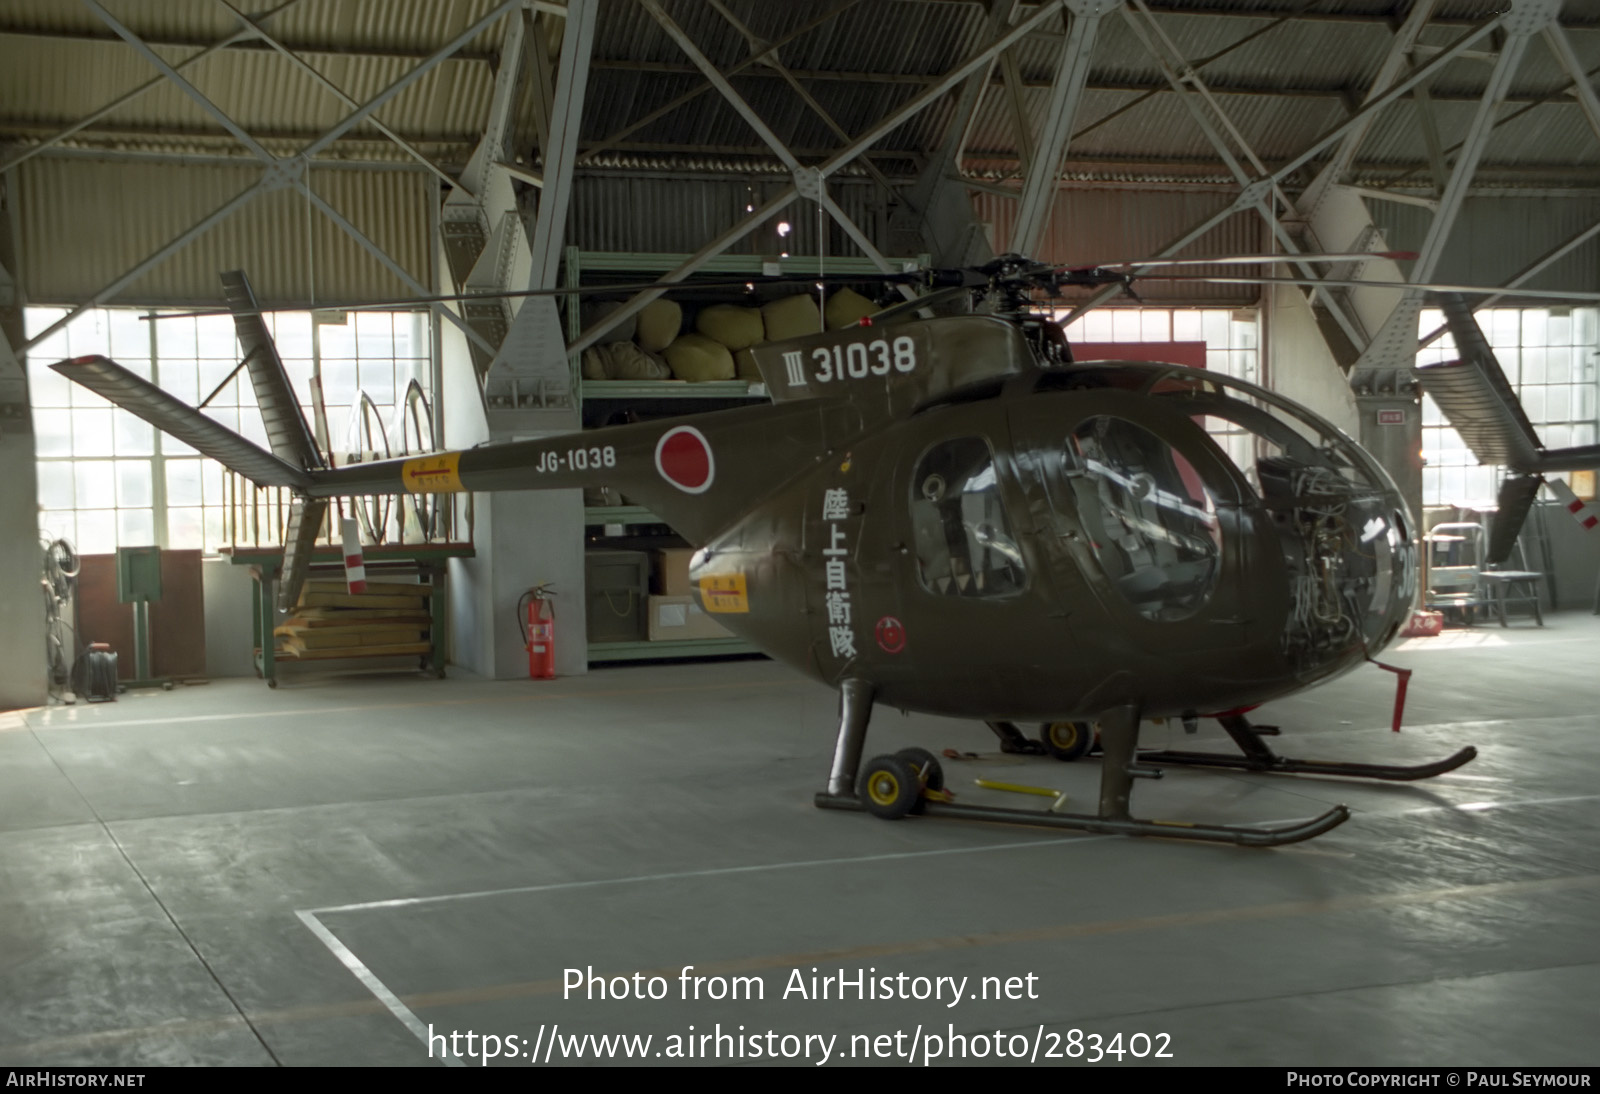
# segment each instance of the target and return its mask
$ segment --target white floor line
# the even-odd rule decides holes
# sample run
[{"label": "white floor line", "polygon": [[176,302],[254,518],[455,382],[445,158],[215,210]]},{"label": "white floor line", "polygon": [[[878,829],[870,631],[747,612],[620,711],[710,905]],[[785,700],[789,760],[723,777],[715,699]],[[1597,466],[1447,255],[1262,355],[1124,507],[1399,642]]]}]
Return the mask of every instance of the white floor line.
[{"label": "white floor line", "polygon": [[[1081,845],[1125,838],[1117,833],[1021,841],[965,847],[793,861],[546,884],[420,897],[402,898],[320,907],[301,914],[321,915],[374,910],[386,910],[491,897],[574,890],[649,882],[725,876],[757,872],[913,859],[951,855],[1066,845]],[[1407,810],[1384,812],[1351,806],[1352,817],[1379,818],[1390,816],[1407,816],[1437,812],[1475,812],[1515,807],[1600,800],[1600,794],[1548,798],[1426,806]],[[1248,828],[1287,825],[1307,818],[1298,817],[1248,823]]]},{"label": "white floor line", "polygon": [[[946,855],[1102,842],[1126,837],[1118,835],[1091,835],[956,848],[951,848],[816,860],[805,860],[562,883],[348,904],[294,912],[304,925],[430,1052],[428,1026],[319,920],[318,915],[360,911],[386,910],[487,897],[573,890],[656,881],[722,876],[765,871],[912,859]],[[1393,813],[1365,813],[1373,817],[1414,815],[1435,812],[1481,811],[1509,807],[1600,800],[1600,794],[1542,799],[1433,806]],[[1256,822],[1251,826],[1282,825],[1303,818]],[[447,1066],[465,1066],[461,1060],[446,1055],[442,1059]]]},{"label": "white floor line", "polygon": [[[431,1057],[428,1027],[346,946],[321,923],[313,912],[297,911],[296,915],[345,967],[428,1049]],[[447,1066],[463,1067],[465,1063],[451,1054],[438,1057]]]},{"label": "white floor line", "polygon": [[422,897],[402,898],[325,907],[312,910],[315,915],[407,907],[488,897],[590,888],[648,882],[720,876],[764,871],[876,862],[1069,844],[1086,844],[1123,837],[1116,835],[1087,835],[967,847],[949,848],[814,860],[799,860],[783,862],[558,883]]}]

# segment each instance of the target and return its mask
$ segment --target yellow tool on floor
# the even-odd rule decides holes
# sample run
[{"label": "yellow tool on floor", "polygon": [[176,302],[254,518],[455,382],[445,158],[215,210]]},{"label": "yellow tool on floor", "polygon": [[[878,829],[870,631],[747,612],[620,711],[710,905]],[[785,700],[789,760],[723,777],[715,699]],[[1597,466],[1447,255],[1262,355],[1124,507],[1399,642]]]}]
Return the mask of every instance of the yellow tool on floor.
[{"label": "yellow tool on floor", "polygon": [[984,779],[974,779],[976,786],[988,789],[1048,797],[1053,799],[1049,812],[1062,812],[1069,798],[1066,793],[1055,789],[1002,782]]}]

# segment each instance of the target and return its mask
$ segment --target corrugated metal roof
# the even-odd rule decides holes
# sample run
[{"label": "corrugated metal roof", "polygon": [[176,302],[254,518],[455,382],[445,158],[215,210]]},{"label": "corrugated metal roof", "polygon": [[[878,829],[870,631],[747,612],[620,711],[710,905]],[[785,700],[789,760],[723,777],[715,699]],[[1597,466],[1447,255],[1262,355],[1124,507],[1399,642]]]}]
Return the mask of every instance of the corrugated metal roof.
[{"label": "corrugated metal roof", "polygon": [[[1299,18],[1278,22],[1285,0],[1205,0],[1206,13],[1159,3],[1156,22],[1189,63],[1205,63],[1200,71],[1264,157],[1290,155],[1361,98],[1393,33],[1382,19],[1326,21],[1317,15],[1388,16],[1405,5],[1379,0],[1322,0]],[[982,4],[920,0],[863,0],[785,45],[778,54],[847,133],[859,133],[979,47],[988,25]],[[0,135],[36,140],[148,79],[155,71],[85,7],[46,0],[11,0],[0,22]],[[493,0],[298,0],[269,20],[270,32],[302,49],[304,59],[360,101],[375,94],[493,7]],[[1092,122],[1148,88],[1159,89],[1152,102],[1097,129],[1086,148],[1102,158],[1170,160],[1210,154],[1165,83],[1159,66],[1120,15],[1103,19],[1081,119]],[[625,0],[601,2],[582,132],[584,142],[601,141],[650,108],[702,84],[685,55],[643,7]],[[285,152],[334,125],[348,110],[283,57],[258,48],[221,52],[185,70],[196,86],[248,131],[279,138],[272,151]],[[492,61],[506,28],[503,18],[379,112],[396,129],[434,146],[445,163],[460,164],[481,131],[492,91]],[[136,99],[79,139],[81,144],[187,148],[209,133],[222,147],[230,143],[220,126],[174,86],[162,86]],[[630,136],[622,147],[636,151],[758,149],[751,130],[717,94],[709,92]],[[115,5],[114,12],[172,62],[236,29],[222,6],[200,0]],[[786,143],[816,156],[839,146],[840,139],[769,69],[759,64],[732,82]],[[1485,161],[1490,165],[1586,163],[1568,154],[1581,111],[1565,96],[1532,112],[1513,138],[1499,134]],[[703,0],[666,0],[665,9],[711,60],[726,70],[752,49],[744,35]],[[1045,111],[1063,30],[1049,19],[1046,31],[1025,38],[1014,48],[1029,113]],[[1458,130],[1489,70],[1482,61],[1467,59],[1450,64],[1433,83],[1443,129]],[[731,0],[730,9],[763,41],[782,40],[817,18],[824,6]],[[1016,150],[1009,109],[996,86],[981,113],[972,147],[990,153]],[[942,138],[948,101],[911,120],[881,142],[885,150],[926,151]],[[1566,82],[1545,48],[1535,43],[1512,90],[1514,100],[1550,93]],[[1423,161],[1413,122],[1386,117],[1371,153],[1376,162]],[[364,125],[347,137],[357,159],[404,159]],[[1570,36],[1583,64],[1600,67],[1600,33],[1574,31]],[[1441,18],[1483,17],[1498,3],[1463,0],[1441,6]],[[1600,23],[1600,5],[1567,5],[1566,17],[1587,27]],[[1442,45],[1461,31],[1455,24],[1430,27],[1422,40]]]},{"label": "corrugated metal roof", "polygon": [[[1244,139],[1272,167],[1345,119],[1376,73],[1407,0],[1149,0],[1159,26],[1186,62],[1195,63]],[[987,4],[954,0],[860,0],[821,25],[797,34],[838,2],[725,1],[762,43],[794,36],[777,54],[847,135],[869,130],[978,48],[988,33]],[[689,250],[729,224],[743,181],[604,180],[603,172],[735,172],[763,192],[777,164],[739,114],[714,91],[707,91],[589,158],[574,193],[571,230],[583,246]],[[173,165],[126,164],[114,203],[100,201],[112,176],[100,161],[48,156],[32,160],[19,178],[38,242],[99,240],[96,254],[45,273],[33,291],[67,299],[101,275],[101,255],[114,251],[130,265],[255,174],[248,161],[186,172]],[[1122,14],[1103,21],[1065,170],[1068,179],[1229,179],[1218,155]],[[8,140],[24,148],[147,80],[156,72],[85,5],[48,0],[9,0],[0,11],[0,163]],[[357,100],[373,96],[495,7],[495,0],[293,0],[266,27]],[[656,107],[704,83],[664,28],[633,0],[601,0],[579,148],[593,148]],[[275,52],[256,44],[210,57],[184,70],[198,89],[277,155],[288,155],[344,118],[348,109]],[[378,113],[449,170],[464,164],[486,123],[497,55],[509,22],[502,18]],[[1600,145],[1572,97],[1558,94],[1497,129],[1483,156],[1482,178],[1497,185],[1596,187]],[[79,152],[244,154],[218,122],[175,87],[164,83],[67,142]],[[387,241],[407,268],[426,272],[428,247],[410,236],[428,222],[431,182],[409,170],[391,175],[319,172],[362,216],[396,218]],[[173,62],[238,29],[224,7],[211,0],[105,0],[113,13]],[[806,160],[820,160],[845,143],[771,68],[759,63],[730,80],[785,144]],[[1403,101],[1379,115],[1356,161],[1362,179],[1429,182],[1427,143],[1413,103]],[[967,173],[997,178],[1015,170],[1018,144],[1011,105],[995,74],[970,133]],[[947,95],[879,140],[872,155],[895,179],[907,180],[945,136],[955,96]],[[1167,201],[1180,219],[1201,197],[1131,198],[1096,224],[1071,212],[1102,200],[1074,197],[1057,219],[1078,247],[1108,224],[1118,225],[1119,252],[1135,250],[1145,226],[1168,224],[1145,203]],[[1014,48],[1024,112],[1036,127],[1047,110],[1065,25],[1053,17]],[[705,0],[662,0],[666,11],[714,63],[727,70],[747,59],[753,43]],[[208,236],[251,253],[304,235],[294,201],[282,193],[263,200]],[[1450,62],[1433,82],[1436,121],[1447,146],[1461,139],[1490,69],[1481,57]],[[166,301],[210,281],[204,240],[135,290]],[[324,153],[327,159],[410,167],[408,156],[364,123]],[[1440,46],[1501,7],[1504,0],[1444,0],[1422,42]],[[1533,42],[1511,89],[1514,101],[1550,94],[1567,82],[1543,42]],[[1582,65],[1600,68],[1600,2],[1567,3],[1561,15]],[[857,164],[838,183],[869,232],[882,230],[883,196]],[[371,289],[353,251],[328,276]],[[516,130],[524,158],[534,159],[526,92]],[[280,262],[289,295],[304,255]],[[317,254],[343,254],[331,239]],[[985,216],[1006,218],[984,198]],[[540,15],[546,32],[560,20]]]},{"label": "corrugated metal roof", "polygon": [[[253,167],[214,166],[203,171],[168,165],[38,157],[20,167],[19,275],[33,303],[74,303],[86,300],[256,182],[262,171]],[[177,304],[221,300],[219,272],[245,268],[262,302],[304,303],[313,285],[319,300],[384,299],[411,292],[406,286],[295,190],[281,190],[258,196],[110,300],[118,304]],[[312,170],[311,188],[424,286],[432,283],[427,210],[434,198],[433,176],[414,170],[367,171]]]},{"label": "corrugated metal roof", "polygon": [[[1600,220],[1600,198],[1523,198],[1517,197],[1467,198],[1435,272],[1439,280],[1488,285],[1501,284],[1546,253]],[[1600,241],[1591,240],[1572,251],[1529,282],[1529,287],[1584,291],[1600,291]],[[1412,250],[1422,245],[1432,221],[1431,210],[1416,206],[1373,201],[1367,203],[1391,248]]]}]

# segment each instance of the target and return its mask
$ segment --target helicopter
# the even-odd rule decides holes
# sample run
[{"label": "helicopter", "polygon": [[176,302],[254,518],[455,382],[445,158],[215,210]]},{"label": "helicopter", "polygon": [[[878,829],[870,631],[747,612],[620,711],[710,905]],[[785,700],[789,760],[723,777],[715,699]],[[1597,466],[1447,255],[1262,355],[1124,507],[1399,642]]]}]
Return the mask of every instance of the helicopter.
[{"label": "helicopter", "polygon": [[[1349,819],[1347,807],[1275,828],[1146,820],[1131,813],[1132,785],[1172,764],[1405,780],[1435,776],[1473,760],[1471,746],[1435,763],[1401,766],[1297,760],[1275,754],[1245,715],[1257,705],[1329,680],[1373,660],[1408,620],[1418,585],[1417,527],[1393,481],[1369,454],[1327,420],[1275,392],[1229,376],[1157,362],[1074,361],[1060,324],[1034,306],[1067,286],[1130,285],[1134,275],[1105,267],[1056,267],[1008,254],[981,268],[881,275],[925,291],[849,326],[753,348],[772,403],[333,468],[319,454],[243,274],[223,278],[272,450],[261,448],[101,355],[61,362],[52,368],[256,482],[293,491],[280,604],[293,603],[330,498],[606,486],[628,494],[696,546],[689,575],[704,610],[767,654],[840,692],[839,724],[831,768],[815,804],[896,819],[913,813],[1033,824],[1096,832],[1269,846],[1313,838]],[[1006,750],[1079,759],[1097,737],[1103,754],[1095,813],[1020,810],[955,802],[933,753],[915,748],[862,761],[871,714],[880,707],[983,720]],[[1137,750],[1142,723],[1177,718],[1191,732],[1201,717],[1218,718],[1241,754]],[[1236,459],[1212,437],[1212,426],[1249,436],[1254,459]],[[967,313],[933,315],[929,308],[965,297]],[[1026,738],[1018,723],[1041,724],[1040,739]]]}]

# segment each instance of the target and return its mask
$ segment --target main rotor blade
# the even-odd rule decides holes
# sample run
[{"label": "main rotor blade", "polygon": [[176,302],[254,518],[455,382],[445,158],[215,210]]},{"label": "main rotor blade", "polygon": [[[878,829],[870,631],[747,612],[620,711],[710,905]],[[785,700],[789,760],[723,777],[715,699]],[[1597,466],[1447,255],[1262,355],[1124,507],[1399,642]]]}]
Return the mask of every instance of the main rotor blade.
[{"label": "main rotor blade", "polygon": [[917,311],[923,308],[937,306],[972,291],[965,286],[954,286],[936,290],[928,294],[898,303],[873,314],[869,318],[873,324],[897,318],[905,314]]},{"label": "main rotor blade", "polygon": [[[308,303],[258,307],[248,314],[256,315],[296,311],[375,311],[412,308],[433,303],[470,302],[531,297],[599,295],[608,293],[629,294],[654,289],[740,289],[755,285],[861,284],[915,283],[926,279],[928,274],[920,271],[912,273],[828,274],[819,276],[802,274],[754,275],[713,280],[603,284],[585,286],[412,296],[404,299],[380,301]],[[225,308],[141,315],[140,319],[153,320],[239,314]]]},{"label": "main rotor blade", "polygon": [[1283,254],[1239,255],[1187,258],[1159,258],[1098,263],[1086,265],[1074,264],[1055,268],[1066,271],[1081,271],[1109,267],[1152,268],[1191,265],[1236,265],[1314,262],[1326,263],[1380,258],[1398,261],[1416,260],[1418,253],[1413,251],[1387,251],[1382,252],[1308,253],[1295,255]]},{"label": "main rotor blade", "polygon": [[1194,281],[1229,284],[1289,284],[1310,287],[1368,287],[1475,295],[1517,296],[1541,299],[1600,302],[1600,292],[1497,287],[1359,279],[1325,279],[1263,276],[1238,276],[1191,274],[1152,274],[1139,276],[1135,280],[1176,281]]}]

